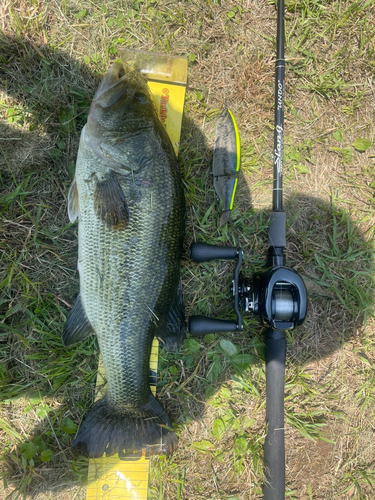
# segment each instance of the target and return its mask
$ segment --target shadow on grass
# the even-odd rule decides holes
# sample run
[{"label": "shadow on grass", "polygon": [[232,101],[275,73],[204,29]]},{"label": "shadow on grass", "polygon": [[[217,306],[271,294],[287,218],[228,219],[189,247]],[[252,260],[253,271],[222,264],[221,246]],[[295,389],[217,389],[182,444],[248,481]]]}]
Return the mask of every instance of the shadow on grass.
[{"label": "shadow on grass", "polygon": [[[90,339],[70,349],[62,348],[60,332],[78,289],[76,227],[69,224],[66,212],[66,193],[73,173],[80,132],[85,122],[98,79],[66,54],[35,47],[26,41],[1,36],[2,53],[0,63],[0,84],[13,101],[7,112],[7,123],[0,123],[1,149],[1,242],[3,253],[0,312],[1,400],[1,425],[7,437],[3,450],[3,477],[33,497],[44,491],[59,491],[86,477],[87,460],[73,455],[70,450],[71,434],[91,403],[94,390],[97,350],[96,339]],[[306,281],[310,299],[309,313],[304,326],[289,335],[289,356],[295,363],[328,356],[341,346],[342,342],[358,335],[371,308],[374,270],[371,248],[347,213],[333,204],[328,205],[315,198],[296,195],[284,203],[287,216],[287,264],[296,269]],[[245,252],[243,269],[247,278],[263,267],[267,252],[266,235],[268,213],[251,210],[251,196],[241,188],[233,215],[235,232],[228,226],[218,228],[219,214],[215,200],[211,171],[212,152],[202,132],[191,119],[184,118],[179,163],[183,172],[188,206],[186,249],[192,241],[241,246]],[[255,319],[247,317],[245,333],[226,336],[243,354],[243,366],[238,358],[237,365],[216,337],[203,340],[187,339],[178,353],[170,354],[160,353],[160,380],[157,390],[162,403],[177,426],[184,426],[192,419],[200,419],[205,411],[205,402],[222,383],[249,367],[262,355],[262,333]],[[203,314],[221,318],[234,317],[229,290],[233,269],[233,263],[194,264],[186,259],[181,267],[186,291],[185,300],[188,314]],[[15,412],[21,399],[29,401],[23,414],[11,423],[10,415]],[[242,171],[239,184],[246,186]],[[29,124],[29,132],[18,126]],[[34,437],[25,441],[24,434]]]},{"label": "shadow on grass", "polygon": [[350,214],[339,206],[339,202],[332,197],[330,205],[314,197],[300,196],[298,194],[287,200],[285,207],[288,218],[287,250],[289,266],[296,268],[303,277],[309,294],[309,309],[307,318],[302,328],[290,334],[290,358],[296,362],[301,363],[308,359],[320,359],[328,356],[342,347],[343,342],[348,341],[352,338],[361,336],[367,321],[373,315],[374,261],[372,248],[373,232],[372,228],[352,220]]},{"label": "shadow on grass", "polygon": [[98,352],[96,339],[92,338],[70,349],[62,347],[60,332],[78,289],[76,226],[70,224],[67,215],[66,195],[73,175],[80,132],[86,120],[90,103],[99,80],[88,69],[62,52],[49,50],[48,45],[40,48],[25,40],[0,34],[0,87],[7,95],[5,119],[0,122],[0,194],[1,226],[0,241],[2,254],[0,287],[1,291],[0,308],[0,426],[3,432],[1,474],[5,488],[0,497],[14,498],[27,492],[34,498],[41,492],[65,490],[87,476],[87,459],[73,456],[70,443],[84,408],[90,405],[94,392]]}]

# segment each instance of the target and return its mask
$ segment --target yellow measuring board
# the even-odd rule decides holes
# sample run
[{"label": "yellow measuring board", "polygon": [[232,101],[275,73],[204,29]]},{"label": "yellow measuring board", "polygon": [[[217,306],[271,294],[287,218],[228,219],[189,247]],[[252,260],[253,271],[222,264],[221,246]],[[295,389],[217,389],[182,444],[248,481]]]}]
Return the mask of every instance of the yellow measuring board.
[{"label": "yellow measuring board", "polygon": [[183,57],[179,57],[125,49],[120,49],[119,52],[122,61],[132,69],[138,69],[147,78],[149,87],[160,118],[166,129],[170,138],[176,154],[178,154],[180,139],[182,118],[184,105],[187,81],[187,59]]},{"label": "yellow measuring board", "polygon": [[[86,500],[105,500],[109,499],[140,500],[147,500],[148,481],[149,469],[149,457],[146,457],[145,450],[132,456],[123,454],[119,454],[109,457],[94,458],[89,460],[88,477],[88,484],[86,496]],[[156,377],[158,361],[158,341],[154,338],[150,360],[150,372],[155,376],[150,384],[153,395],[156,396]],[[97,376],[96,389],[97,389],[95,401],[101,399],[105,394],[106,379],[104,365],[100,356]]]},{"label": "yellow measuring board", "polygon": [[[148,79],[148,84],[161,120],[167,130],[177,156],[179,148],[182,118],[187,80],[187,59],[183,58],[122,49],[119,50],[121,58],[131,69],[138,68]],[[147,500],[150,457],[146,455],[146,449],[137,453],[131,454],[121,453],[108,457],[104,456],[89,460],[88,477],[88,482],[86,500]],[[156,394],[156,381],[158,362],[158,340],[154,338],[150,360],[150,387],[154,397]],[[102,398],[106,391],[106,378],[104,366],[100,355],[96,385],[96,401]]]}]

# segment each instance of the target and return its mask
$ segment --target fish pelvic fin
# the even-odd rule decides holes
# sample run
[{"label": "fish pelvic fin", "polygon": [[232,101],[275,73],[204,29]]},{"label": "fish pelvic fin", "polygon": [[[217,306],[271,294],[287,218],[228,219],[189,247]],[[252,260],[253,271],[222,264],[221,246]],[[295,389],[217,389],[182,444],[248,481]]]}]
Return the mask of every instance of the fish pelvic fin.
[{"label": "fish pelvic fin", "polygon": [[92,327],[86,315],[82,301],[81,297],[79,294],[63,328],[62,335],[62,341],[65,346],[69,346],[82,341],[91,335],[96,334]]},{"label": "fish pelvic fin", "polygon": [[183,298],[182,285],[180,280],[177,292],[167,317],[156,336],[160,340],[162,348],[168,352],[172,352],[177,350],[186,336],[186,332],[185,313],[183,303]]},{"label": "fish pelvic fin", "polygon": [[79,200],[76,180],[75,177],[74,177],[68,193],[68,214],[70,222],[72,223],[78,218],[79,214]]},{"label": "fish pelvic fin", "polygon": [[122,230],[127,227],[129,220],[129,212],[125,196],[115,173],[111,173],[106,179],[97,182],[94,195],[94,207],[96,215],[110,228],[114,230]]},{"label": "fish pelvic fin", "polygon": [[105,397],[95,405],[81,425],[72,443],[73,449],[84,453],[90,458],[101,457],[104,453],[108,456],[125,451],[132,452],[146,448],[150,454],[159,455],[163,454],[170,455],[177,449],[178,439],[171,427],[170,421],[165,411],[151,393],[148,402],[143,406],[139,408],[122,409],[114,408]]}]

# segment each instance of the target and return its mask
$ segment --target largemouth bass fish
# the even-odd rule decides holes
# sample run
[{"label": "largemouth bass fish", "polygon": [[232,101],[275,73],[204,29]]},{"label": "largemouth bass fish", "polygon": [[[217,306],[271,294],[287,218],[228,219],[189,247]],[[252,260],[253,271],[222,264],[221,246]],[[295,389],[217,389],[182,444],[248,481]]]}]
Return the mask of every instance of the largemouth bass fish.
[{"label": "largemouth bass fish", "polygon": [[167,347],[173,348],[183,339],[185,332],[179,273],[185,221],[185,201],[174,150],[164,127],[160,121],[145,82],[139,73],[126,71],[121,63],[115,63],[109,70],[100,84],[90,108],[88,119],[81,136],[74,179],[68,195],[68,209],[70,221],[78,220],[78,267],[80,278],[80,293],[63,329],[62,338],[65,345],[70,345],[96,333],[107,376],[107,391],[105,397],[94,406],[80,427],[71,446],[93,457],[112,454],[126,450],[138,450],[147,447],[152,454],[173,453],[178,443],[166,412],[151,393],[149,385],[149,363],[153,336],[160,337]]}]

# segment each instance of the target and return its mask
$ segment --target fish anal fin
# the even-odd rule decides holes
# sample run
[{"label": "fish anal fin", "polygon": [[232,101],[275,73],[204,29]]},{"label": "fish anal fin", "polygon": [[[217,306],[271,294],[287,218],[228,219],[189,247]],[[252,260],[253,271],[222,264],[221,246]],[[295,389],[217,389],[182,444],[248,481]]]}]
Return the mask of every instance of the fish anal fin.
[{"label": "fish anal fin", "polygon": [[76,180],[74,177],[68,193],[68,213],[69,219],[72,223],[78,218],[79,214],[79,203],[78,192]]},{"label": "fish anal fin", "polygon": [[184,313],[183,299],[182,286],[180,281],[178,288],[177,293],[172,304],[171,308],[165,321],[159,330],[156,336],[160,341],[163,348],[169,352],[177,350],[186,336],[185,311]]},{"label": "fish anal fin", "polygon": [[69,346],[82,341],[91,335],[96,334],[92,327],[86,315],[82,302],[81,296],[79,294],[63,328],[62,335],[62,340],[65,346]]},{"label": "fish anal fin", "polygon": [[105,180],[97,182],[94,195],[94,207],[96,215],[110,228],[114,230],[122,230],[127,227],[129,220],[129,212],[125,196],[115,174],[110,174]]}]

